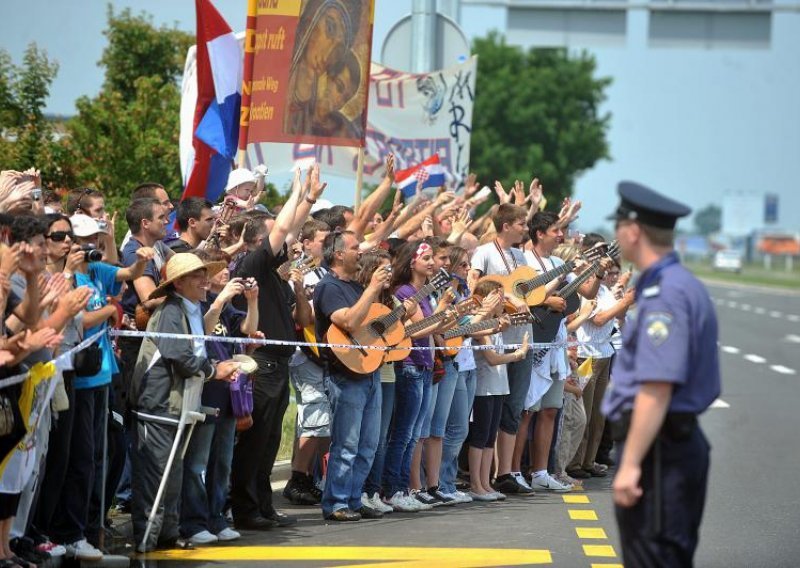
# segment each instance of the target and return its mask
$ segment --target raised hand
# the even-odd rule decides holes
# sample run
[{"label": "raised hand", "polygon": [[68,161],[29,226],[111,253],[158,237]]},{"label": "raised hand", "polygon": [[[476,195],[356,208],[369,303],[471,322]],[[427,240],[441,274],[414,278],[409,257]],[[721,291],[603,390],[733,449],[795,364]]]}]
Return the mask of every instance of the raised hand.
[{"label": "raised hand", "polygon": [[320,177],[320,166],[318,162],[313,165],[311,172],[310,198],[313,200],[319,199],[327,186],[327,182],[321,182]]},{"label": "raised hand", "polygon": [[87,286],[82,286],[69,292],[60,299],[58,303],[58,309],[62,309],[72,317],[76,316],[80,312],[85,309],[94,292]]},{"label": "raised hand", "polygon": [[390,181],[394,182],[395,178],[395,159],[394,154],[389,153],[386,159],[386,170],[385,177]]},{"label": "raised hand", "polygon": [[498,197],[500,204],[509,203],[512,197],[505,190],[500,182],[496,180],[495,182],[494,189]]},{"label": "raised hand", "polygon": [[539,210],[543,197],[543,187],[540,182],[539,178],[533,178],[529,187],[528,199],[530,202],[532,209]]},{"label": "raised hand", "polygon": [[386,264],[387,265],[382,265],[376,268],[371,278],[369,286],[374,292],[378,293],[383,290],[385,286],[388,282],[391,274],[391,270],[390,265]]},{"label": "raised hand", "polygon": [[2,258],[0,258],[0,272],[6,276],[9,276],[16,272],[19,267],[21,252],[19,243],[18,243],[6,248],[3,252]]},{"label": "raised hand", "polygon": [[474,195],[479,189],[479,185],[477,181],[477,175],[474,173],[470,173],[468,176],[465,184],[464,197],[468,199]]},{"label": "raised hand", "polygon": [[515,180],[513,191],[514,201],[515,204],[521,206],[525,203],[526,200],[523,182],[519,180]]}]

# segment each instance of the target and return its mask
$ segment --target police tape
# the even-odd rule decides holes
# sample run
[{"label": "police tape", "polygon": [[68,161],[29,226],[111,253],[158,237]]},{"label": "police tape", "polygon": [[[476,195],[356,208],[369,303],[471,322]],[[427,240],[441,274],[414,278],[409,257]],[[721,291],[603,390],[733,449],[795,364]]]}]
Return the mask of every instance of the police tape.
[{"label": "police tape", "polygon": [[[487,345],[435,346],[411,346],[407,347],[395,346],[335,344],[320,342],[310,342],[253,338],[246,338],[210,335],[180,334],[159,332],[120,330],[110,330],[110,335],[117,337],[157,338],[174,339],[187,339],[247,345],[270,346],[315,347],[346,349],[390,351],[399,350],[415,350],[428,351],[432,349],[449,351],[456,350],[495,350],[499,348],[508,349],[516,349],[522,347],[520,343],[496,345]],[[602,341],[562,341],[560,342],[529,342],[529,347],[533,350],[566,348],[607,343]]]},{"label": "police tape", "polygon": [[[71,359],[74,354],[84,349],[102,337],[107,332],[102,330],[87,338],[77,345],[69,350],[61,354],[49,362],[55,365],[57,369],[64,369],[69,361],[71,367]],[[30,375],[30,370],[23,373],[0,380],[0,389],[19,384],[26,380]]]}]

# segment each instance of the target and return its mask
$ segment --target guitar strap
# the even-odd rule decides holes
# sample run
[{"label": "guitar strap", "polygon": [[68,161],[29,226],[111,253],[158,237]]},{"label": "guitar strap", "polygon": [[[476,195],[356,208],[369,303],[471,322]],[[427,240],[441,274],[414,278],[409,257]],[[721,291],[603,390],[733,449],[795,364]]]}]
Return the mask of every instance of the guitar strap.
[{"label": "guitar strap", "polygon": [[[542,268],[542,272],[547,272],[547,269],[542,259],[535,249],[531,249],[534,256]],[[551,264],[553,264],[553,268],[555,268],[554,264],[551,259]]]},{"label": "guitar strap", "polygon": [[[497,239],[495,239],[494,244],[506,268],[508,275],[512,274],[513,271],[509,264],[505,254]],[[512,252],[511,257],[511,262],[513,262],[514,270],[518,268],[518,265],[514,256]]]}]

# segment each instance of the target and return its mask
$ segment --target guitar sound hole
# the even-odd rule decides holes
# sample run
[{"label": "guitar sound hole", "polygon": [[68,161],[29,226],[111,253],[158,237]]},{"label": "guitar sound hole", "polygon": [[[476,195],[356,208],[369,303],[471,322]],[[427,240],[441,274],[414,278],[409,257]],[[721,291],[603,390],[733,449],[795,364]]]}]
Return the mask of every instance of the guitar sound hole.
[{"label": "guitar sound hole", "polygon": [[519,283],[515,285],[515,291],[516,295],[521,296],[525,296],[529,292],[528,287],[525,283]]},{"label": "guitar sound hole", "polygon": [[381,336],[385,333],[386,329],[385,325],[381,322],[373,322],[370,327],[371,331],[375,334],[379,336]]}]

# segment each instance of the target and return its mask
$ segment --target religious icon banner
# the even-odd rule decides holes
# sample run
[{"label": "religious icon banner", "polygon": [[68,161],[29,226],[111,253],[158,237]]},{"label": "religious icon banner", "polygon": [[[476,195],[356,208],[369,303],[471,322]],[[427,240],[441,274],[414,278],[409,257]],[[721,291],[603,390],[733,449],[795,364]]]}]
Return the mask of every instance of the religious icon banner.
[{"label": "religious icon banner", "polygon": [[247,38],[253,51],[252,77],[245,77],[245,84],[250,83],[250,106],[242,108],[242,122],[248,124],[247,144],[269,142],[362,147],[365,138],[374,7],[374,0],[258,0],[254,33]]}]

